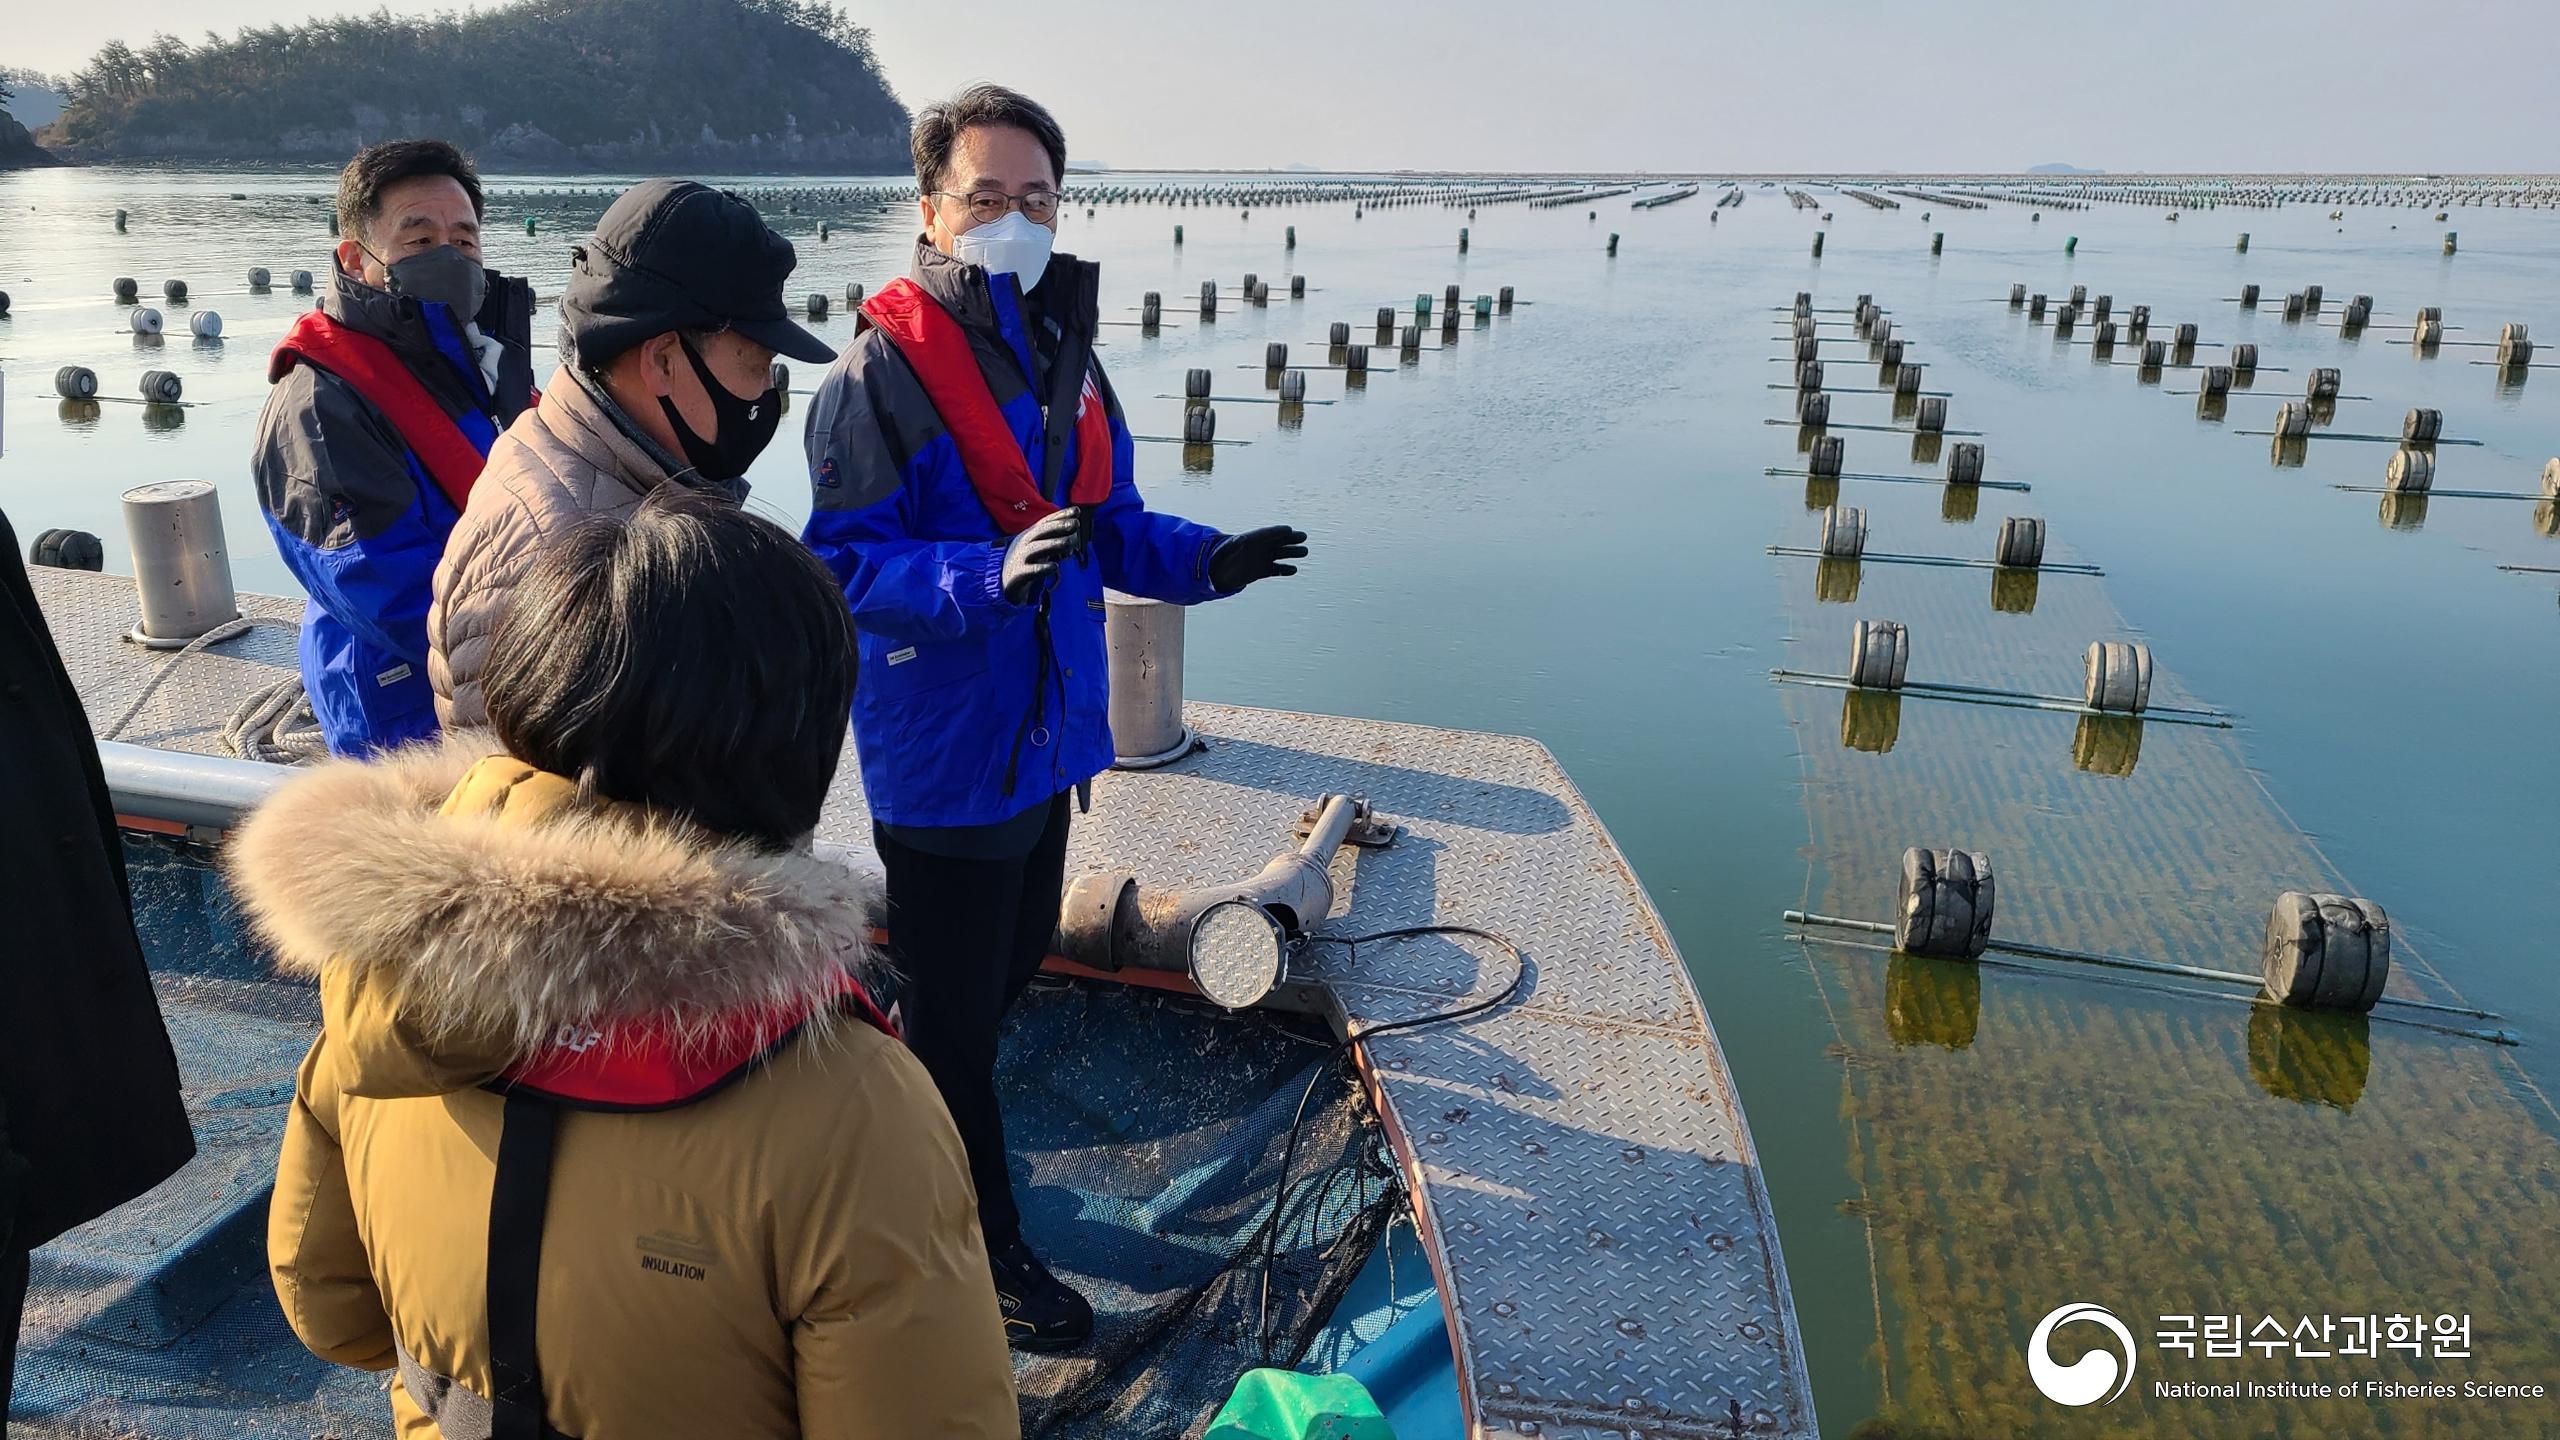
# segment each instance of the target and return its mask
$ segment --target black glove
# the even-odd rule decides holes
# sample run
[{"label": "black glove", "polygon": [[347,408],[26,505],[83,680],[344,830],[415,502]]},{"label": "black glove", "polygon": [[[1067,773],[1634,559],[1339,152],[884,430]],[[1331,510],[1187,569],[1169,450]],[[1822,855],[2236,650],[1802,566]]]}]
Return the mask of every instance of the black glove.
[{"label": "black glove", "polygon": [[1209,561],[1209,577],[1214,588],[1222,592],[1233,592],[1259,579],[1296,574],[1296,566],[1281,562],[1307,556],[1306,533],[1287,526],[1269,526],[1222,540]]},{"label": "black glove", "polygon": [[1082,548],[1084,535],[1082,511],[1074,506],[1054,511],[1014,536],[1006,546],[1001,564],[1000,585],[1003,596],[1013,604],[1027,604],[1054,579],[1059,563]]}]

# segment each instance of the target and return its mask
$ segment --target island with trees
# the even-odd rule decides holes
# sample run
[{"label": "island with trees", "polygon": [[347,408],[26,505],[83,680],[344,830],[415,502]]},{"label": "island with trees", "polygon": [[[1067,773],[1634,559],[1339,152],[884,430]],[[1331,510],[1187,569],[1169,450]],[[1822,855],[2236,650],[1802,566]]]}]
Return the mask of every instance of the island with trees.
[{"label": "island with trees", "polygon": [[35,138],[62,159],[339,162],[365,144],[406,135],[440,135],[466,148],[487,168],[569,171],[661,170],[810,173],[904,169],[909,115],[882,75],[866,30],[822,0],[529,0],[501,8],[409,18],[382,11],[207,36],[199,45],[161,34],[139,48],[113,41],[64,82],[63,112]]}]

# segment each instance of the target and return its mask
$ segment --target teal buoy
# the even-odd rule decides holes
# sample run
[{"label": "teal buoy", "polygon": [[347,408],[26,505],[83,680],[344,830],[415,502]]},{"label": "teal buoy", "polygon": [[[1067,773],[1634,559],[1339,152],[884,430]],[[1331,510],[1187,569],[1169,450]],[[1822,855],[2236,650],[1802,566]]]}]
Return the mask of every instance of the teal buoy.
[{"label": "teal buoy", "polygon": [[128,213],[123,209],[119,208],[114,213],[114,228],[119,232],[125,232],[127,228]]},{"label": "teal buoy", "polygon": [[2076,253],[2077,235],[2066,238],[2065,252],[2068,255]]},{"label": "teal buoy", "polygon": [[528,215],[525,219],[524,226],[525,232],[529,237],[537,234],[537,222],[535,217]]}]

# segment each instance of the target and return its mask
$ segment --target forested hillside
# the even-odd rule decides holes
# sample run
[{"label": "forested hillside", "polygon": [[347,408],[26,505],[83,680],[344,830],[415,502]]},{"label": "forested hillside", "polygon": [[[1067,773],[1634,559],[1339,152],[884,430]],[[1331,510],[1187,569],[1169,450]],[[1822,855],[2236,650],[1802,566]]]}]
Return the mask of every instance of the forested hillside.
[{"label": "forested hillside", "polygon": [[867,31],[827,4],[806,0],[531,0],[504,8],[406,19],[383,11],[206,37],[200,45],[162,34],[140,48],[113,41],[72,77],[65,112],[40,138],[70,158],[341,159],[365,143],[405,135],[440,135],[466,147],[490,168],[671,168],[807,171],[905,167],[907,114],[879,72]]}]

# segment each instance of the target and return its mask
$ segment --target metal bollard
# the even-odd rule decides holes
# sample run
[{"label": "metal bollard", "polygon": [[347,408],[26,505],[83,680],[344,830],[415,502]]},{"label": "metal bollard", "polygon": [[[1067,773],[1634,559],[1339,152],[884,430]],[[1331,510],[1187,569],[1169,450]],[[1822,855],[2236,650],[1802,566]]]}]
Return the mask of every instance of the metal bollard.
[{"label": "metal bollard", "polygon": [[1182,606],[1106,590],[1106,638],[1109,684],[1108,719],[1115,750],[1115,769],[1147,769],[1163,766],[1191,752],[1198,742],[1182,719],[1185,611]]},{"label": "metal bollard", "polygon": [[188,479],[150,483],[123,492],[122,506],[133,559],[141,622],[126,637],[154,649],[176,648],[239,616],[215,487],[208,481]]}]

